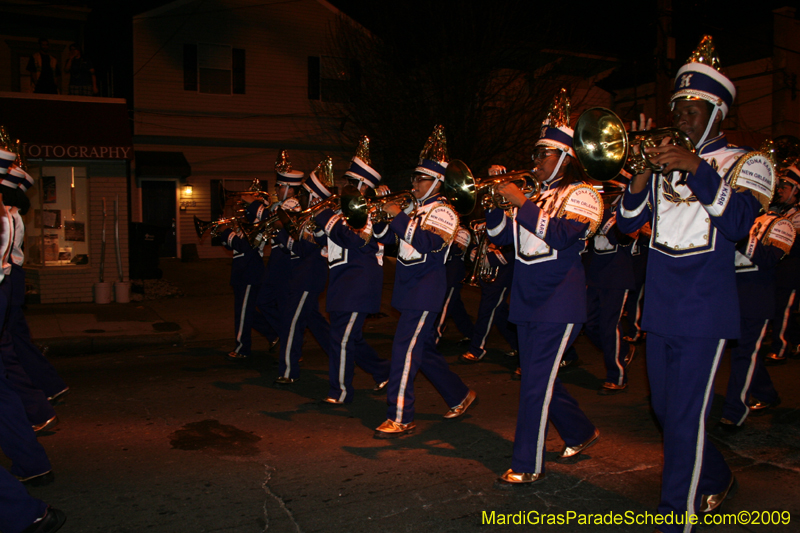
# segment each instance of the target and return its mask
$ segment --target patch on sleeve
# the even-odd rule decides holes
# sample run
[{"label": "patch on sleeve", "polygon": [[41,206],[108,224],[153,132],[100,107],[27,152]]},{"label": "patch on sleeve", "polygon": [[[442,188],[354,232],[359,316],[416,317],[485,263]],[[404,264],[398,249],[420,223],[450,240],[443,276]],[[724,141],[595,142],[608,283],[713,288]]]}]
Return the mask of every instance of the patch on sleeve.
[{"label": "patch on sleeve", "polygon": [[333,228],[338,221],[342,219],[341,215],[336,214],[329,219],[324,229],[325,234],[329,236]]},{"label": "patch on sleeve", "polygon": [[766,211],[774,194],[775,182],[775,171],[770,158],[762,152],[755,151],[746,154],[740,158],[730,173],[729,183],[738,192],[751,191]]},{"label": "patch on sleeve", "polygon": [[459,228],[455,237],[455,242],[463,248],[467,248],[471,240],[471,236],[469,231],[463,228]]},{"label": "patch on sleeve", "polygon": [[783,217],[779,217],[774,220],[767,229],[763,238],[763,244],[774,246],[788,254],[794,242],[796,235],[795,228],[789,220]]},{"label": "patch on sleeve", "polygon": [[599,194],[595,188],[587,184],[580,184],[572,186],[562,202],[557,217],[575,220],[589,224],[587,235],[583,238],[588,239],[596,232],[602,220],[603,206],[603,202]]},{"label": "patch on sleeve", "polygon": [[445,244],[450,244],[455,236],[459,226],[459,218],[455,211],[448,205],[438,205],[429,211],[426,216],[421,225],[421,229],[432,232],[440,236],[445,242]]},{"label": "patch on sleeve", "polygon": [[287,211],[297,212],[301,211],[301,207],[299,202],[296,198],[292,197],[293,198],[288,198],[281,204],[281,208]]},{"label": "patch on sleeve", "polygon": [[712,204],[705,206],[706,209],[709,214],[716,217],[721,216],[724,212],[730,199],[732,191],[731,186],[723,180],[721,180],[717,193]]}]

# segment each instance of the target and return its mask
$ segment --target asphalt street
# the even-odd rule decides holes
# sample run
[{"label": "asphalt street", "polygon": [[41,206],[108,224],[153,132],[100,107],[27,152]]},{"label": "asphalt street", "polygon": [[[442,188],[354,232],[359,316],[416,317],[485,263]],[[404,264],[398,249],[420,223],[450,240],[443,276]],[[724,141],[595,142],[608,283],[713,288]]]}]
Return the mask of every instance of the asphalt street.
[{"label": "asphalt street", "polygon": [[[510,466],[519,387],[509,376],[517,362],[502,352],[507,349],[498,334],[491,337],[493,347],[485,361],[474,365],[458,364],[457,332],[448,331],[441,350],[467,384],[478,392],[479,402],[460,420],[443,420],[447,405],[422,375],[417,377],[417,433],[394,441],[373,440],[373,431],[386,417],[385,397],[371,396],[372,378],[357,369],[355,380],[357,394],[353,405],[333,406],[318,402],[327,394],[327,359],[307,332],[301,380],[290,387],[271,384],[277,373],[274,354],[266,354],[264,340],[256,340],[256,359],[245,366],[223,360],[231,342],[197,340],[180,347],[146,348],[117,353],[53,358],[54,364],[72,388],[65,404],[56,407],[61,423],[40,438],[53,462],[56,482],[30,491],[69,514],[62,532],[403,532],[520,530],[564,532],[653,532],[652,524],[583,525],[577,522],[580,514],[641,517],[654,511],[658,502],[661,467],[661,438],[649,408],[643,349],[633,361],[629,391],[609,398],[596,395],[604,371],[600,353],[581,336],[577,345],[583,365],[561,377],[601,432],[600,442],[570,464],[555,462],[563,443],[551,426],[544,481],[510,490],[495,486],[495,479]],[[788,512],[789,525],[719,525],[705,530],[716,532],[800,531],[800,417],[797,378],[800,361],[794,361],[771,371],[784,403],[762,416],[749,418],[744,432],[717,441],[740,482],[739,492],[724,505],[724,511],[766,517],[761,511]],[[389,354],[396,316],[390,315],[366,322],[366,337],[381,354]],[[513,523],[519,512],[534,522],[542,513],[566,515],[575,512],[569,524],[512,526],[497,525],[501,515]],[[717,380],[711,424],[718,419],[728,368],[724,362]]]}]

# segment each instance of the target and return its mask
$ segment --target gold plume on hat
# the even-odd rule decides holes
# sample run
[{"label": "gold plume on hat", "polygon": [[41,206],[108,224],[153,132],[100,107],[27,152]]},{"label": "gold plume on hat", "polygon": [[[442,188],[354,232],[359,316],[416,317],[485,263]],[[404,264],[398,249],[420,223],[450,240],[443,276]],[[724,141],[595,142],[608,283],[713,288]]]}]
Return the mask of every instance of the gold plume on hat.
[{"label": "gold plume on hat", "polygon": [[1,147],[7,150],[12,151],[13,146],[13,142],[4,125],[0,125],[0,147]]},{"label": "gold plume on hat", "polygon": [[371,167],[372,164],[370,159],[369,144],[369,139],[367,135],[363,135],[360,140],[358,146],[356,150],[355,156],[362,160],[366,165]]},{"label": "gold plume on hat", "polygon": [[334,180],[333,161],[330,156],[326,156],[318,165],[314,171],[314,173],[317,177],[325,186],[330,188],[334,186]]},{"label": "gold plume on hat", "polygon": [[569,128],[570,114],[570,110],[571,104],[565,88],[561,88],[559,92],[555,95],[554,99],[549,108],[544,123],[552,127],[565,127]]},{"label": "gold plume on hat", "polygon": [[276,172],[285,174],[291,171],[292,167],[291,163],[288,158],[288,154],[286,150],[281,150],[275,164],[275,168]]},{"label": "gold plume on hat", "polygon": [[263,192],[260,181],[258,177],[254,177],[252,182],[248,190],[254,192]]},{"label": "gold plume on hat", "polygon": [[23,170],[27,171],[28,163],[26,155],[21,142],[18,138],[11,149],[16,155],[15,163]]},{"label": "gold plume on hat", "polygon": [[697,48],[693,51],[688,60],[687,63],[699,63],[707,65],[718,71],[721,71],[719,59],[716,53],[715,47],[712,36],[708,35],[703,35]]},{"label": "gold plume on hat", "polygon": [[758,150],[768,156],[774,167],[778,162],[778,157],[777,148],[775,144],[772,139],[765,139]]},{"label": "gold plume on hat", "polygon": [[433,132],[428,138],[420,155],[420,160],[426,159],[440,163],[447,162],[450,160],[447,152],[446,139],[443,125],[436,125]]}]

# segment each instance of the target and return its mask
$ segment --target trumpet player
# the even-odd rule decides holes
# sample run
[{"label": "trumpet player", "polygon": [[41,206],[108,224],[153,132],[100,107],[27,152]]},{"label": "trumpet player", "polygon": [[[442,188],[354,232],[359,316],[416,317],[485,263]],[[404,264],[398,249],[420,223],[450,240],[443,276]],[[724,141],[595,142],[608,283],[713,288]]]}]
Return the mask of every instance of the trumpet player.
[{"label": "trumpet player", "polygon": [[[299,228],[281,229],[275,239],[283,245],[290,257],[290,275],[280,281],[287,285],[286,301],[281,314],[281,351],[279,359],[279,374],[274,383],[281,385],[291,385],[299,379],[303,340],[306,328],[310,329],[319,344],[330,358],[330,326],[327,320],[319,311],[319,298],[326,286],[328,270],[323,251],[315,240],[323,237],[323,231],[304,225]],[[333,180],[332,159],[325,158],[301,185],[309,194],[309,207],[332,196],[331,188]]]},{"label": "trumpet player", "polygon": [[[356,231],[348,225],[340,210],[326,208],[315,216],[316,225],[323,230],[330,276],[326,302],[326,309],[330,317],[329,382],[328,396],[322,401],[334,405],[352,402],[354,394],[353,381],[354,368],[356,364],[372,376],[375,382],[373,393],[384,392],[389,376],[389,361],[378,356],[374,349],[364,340],[362,330],[367,314],[380,312],[383,278],[383,245],[372,239],[372,223],[368,220],[364,228]],[[362,188],[374,189],[380,185],[381,176],[371,165],[369,153],[369,139],[364,135],[346,174],[351,187],[360,193]]]},{"label": "trumpet player", "polygon": [[[261,283],[256,295],[256,309],[263,317],[269,329],[278,333],[279,339],[281,328],[281,304],[286,301],[286,281],[291,273],[289,251],[277,240],[273,237],[270,241],[270,254],[266,267],[263,271]],[[287,152],[281,150],[275,165],[277,175],[275,188],[278,200],[272,203],[260,196],[252,195],[243,195],[242,199],[247,205],[244,216],[246,221],[257,224],[262,222],[279,209],[290,211],[300,211],[300,205],[296,196],[304,174],[292,169]],[[242,361],[247,359],[247,354],[235,350],[227,355],[228,360]],[[274,339],[270,334],[270,349],[275,346]]]},{"label": "trumpet player", "polygon": [[[774,185],[773,170],[767,156],[731,146],[719,128],[737,93],[733,84],[720,70],[711,36],[705,36],[686,64],[678,70],[671,102],[673,126],[689,136],[697,152],[670,143],[643,150],[660,170],[646,170],[634,176],[617,210],[617,223],[623,232],[632,233],[649,221],[652,227],[642,327],[646,332],[647,365],[652,407],[663,430],[664,457],[659,514],[675,519],[658,527],[662,533],[688,532],[695,530],[684,517],[717,510],[731,490],[736,480],[723,457],[707,438],[706,425],[714,390],[713,382],[727,339],[740,338],[740,314],[734,267],[735,242],[747,237],[760,208],[768,204]],[[748,164],[747,172],[740,172],[744,163]]]},{"label": "trumpet player", "polygon": [[499,209],[488,209],[486,216],[487,233],[494,244],[502,245],[514,244],[515,249],[515,267],[510,296],[510,320],[517,325],[521,368],[520,400],[511,466],[497,481],[501,484],[526,484],[541,480],[545,475],[544,460],[548,421],[552,422],[564,441],[561,458],[577,456],[598,440],[599,432],[564,387],[557,376],[560,362],[566,348],[573,343],[586,319],[586,283],[580,252],[599,225],[602,214],[602,201],[596,190],[584,181],[582,168],[576,161],[572,143],[572,131],[569,127],[569,100],[563,88],[556,96],[543,124],[541,138],[535,143],[533,176],[541,185],[542,192],[536,201],[530,201],[514,183],[503,183],[498,190],[513,206],[512,217]]},{"label": "trumpet player", "polygon": [[411,193],[416,200],[416,207],[405,213],[396,201],[386,203],[382,208],[392,219],[390,223],[381,222],[373,227],[374,237],[385,244],[399,242],[392,305],[401,313],[393,343],[389,381],[387,388],[388,411],[386,420],[375,430],[374,437],[380,439],[396,438],[412,433],[416,426],[414,421],[415,409],[414,380],[418,371],[422,371],[442,396],[449,408],[443,418],[450,419],[462,416],[478,396],[449,367],[443,356],[436,350],[434,332],[437,313],[441,311],[445,296],[446,281],[445,260],[459,225],[459,217],[441,194],[448,157],[443,126],[437,126],[424,147],[414,174],[411,179],[413,187]]},{"label": "trumpet player", "polygon": [[233,252],[230,283],[234,291],[234,308],[235,348],[225,357],[229,360],[240,361],[248,359],[251,354],[252,337],[251,330],[254,329],[263,335],[269,342],[271,349],[278,341],[278,332],[271,328],[265,317],[257,307],[256,302],[261,286],[265,270],[263,258],[264,243],[263,241],[254,249],[238,227],[224,229],[219,236],[224,247]]}]

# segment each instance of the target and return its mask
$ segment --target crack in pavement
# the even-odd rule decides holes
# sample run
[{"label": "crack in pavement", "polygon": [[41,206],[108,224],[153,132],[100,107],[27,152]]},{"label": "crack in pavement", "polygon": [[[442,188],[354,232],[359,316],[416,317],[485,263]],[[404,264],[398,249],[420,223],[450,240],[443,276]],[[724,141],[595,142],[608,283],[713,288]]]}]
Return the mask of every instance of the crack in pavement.
[{"label": "crack in pavement", "polygon": [[[298,533],[303,533],[290,510],[286,506],[283,500],[271,491],[269,487],[269,483],[272,473],[275,469],[269,465],[264,464],[265,470],[265,479],[262,485],[262,487],[267,495],[275,500],[283,511],[285,512]],[[265,500],[263,508],[265,524],[264,533],[269,529],[269,515],[267,505],[267,500]]]}]

